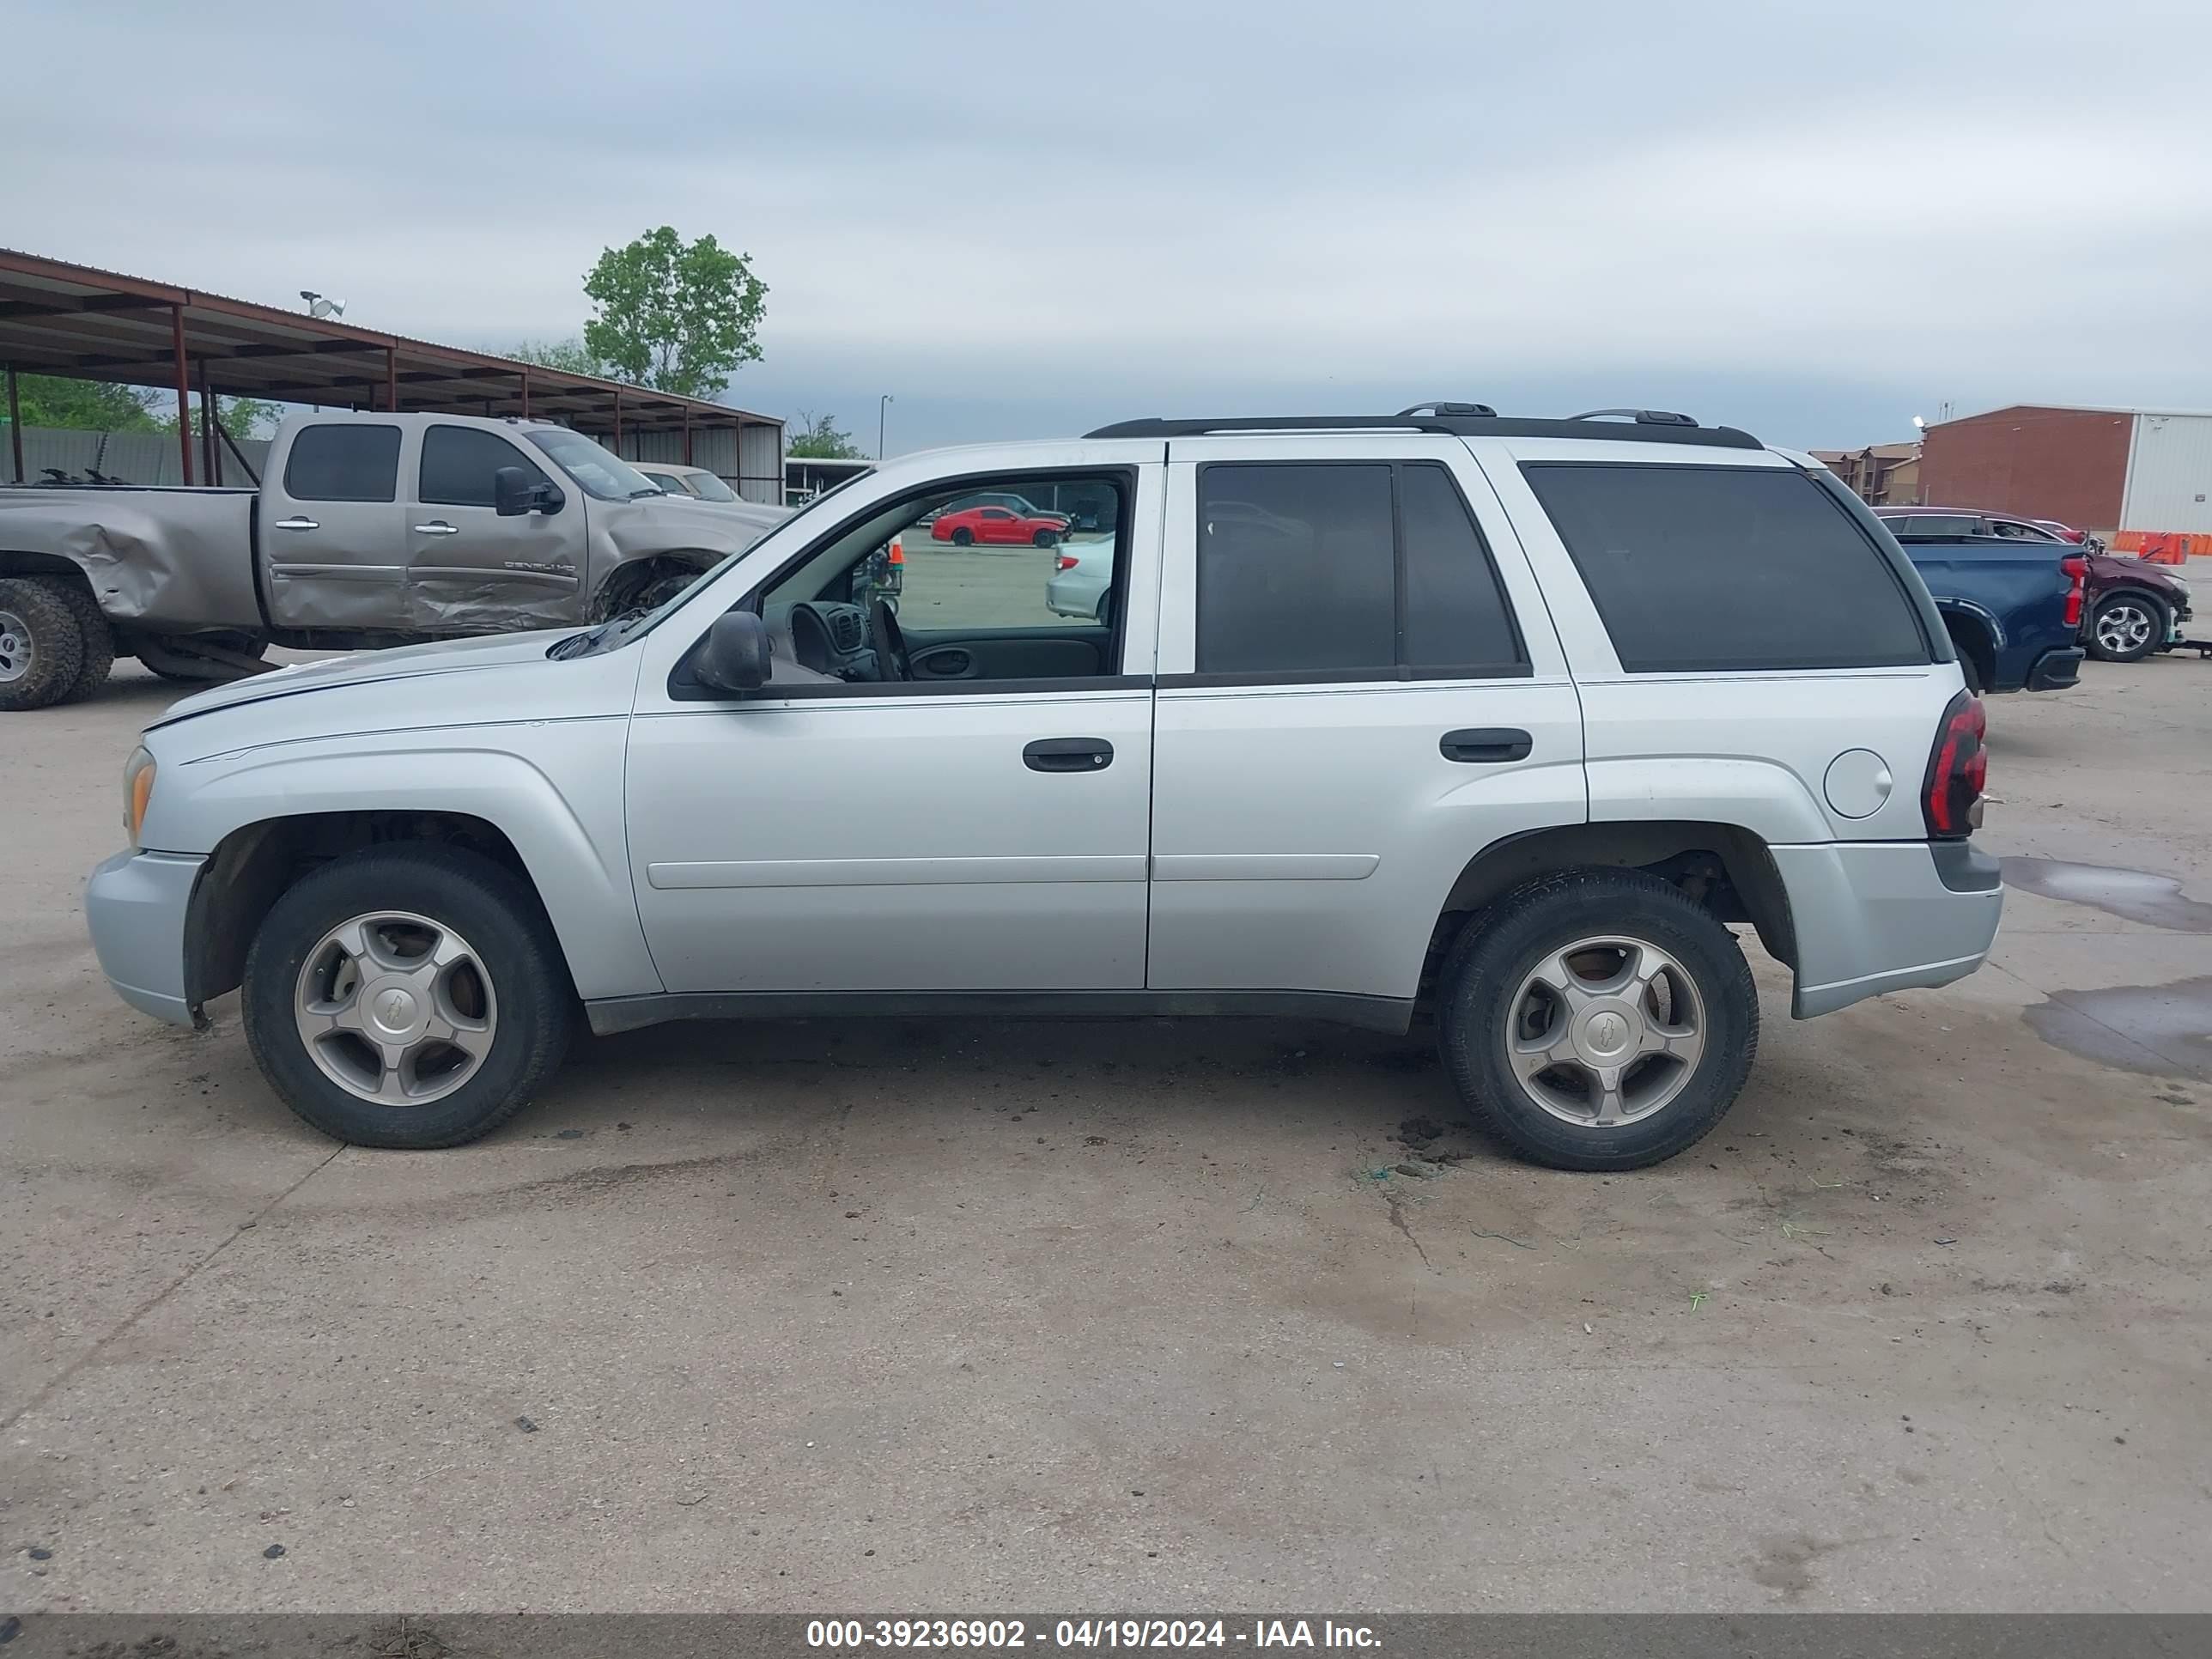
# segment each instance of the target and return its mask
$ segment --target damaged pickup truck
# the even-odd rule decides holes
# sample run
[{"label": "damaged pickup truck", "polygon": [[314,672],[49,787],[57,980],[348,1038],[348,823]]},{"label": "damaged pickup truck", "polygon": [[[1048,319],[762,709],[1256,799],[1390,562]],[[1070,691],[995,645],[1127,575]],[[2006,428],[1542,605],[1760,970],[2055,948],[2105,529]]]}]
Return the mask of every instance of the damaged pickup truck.
[{"label": "damaged pickup truck", "polygon": [[116,656],[133,655],[159,676],[182,681],[222,680],[260,671],[269,645],[311,649],[367,649],[458,636],[587,623],[657,605],[789,516],[782,507],[673,498],[592,439],[556,424],[439,415],[341,413],[294,416],[278,428],[262,489],[89,487],[0,488],[0,711],[27,710],[88,695],[103,683]]}]

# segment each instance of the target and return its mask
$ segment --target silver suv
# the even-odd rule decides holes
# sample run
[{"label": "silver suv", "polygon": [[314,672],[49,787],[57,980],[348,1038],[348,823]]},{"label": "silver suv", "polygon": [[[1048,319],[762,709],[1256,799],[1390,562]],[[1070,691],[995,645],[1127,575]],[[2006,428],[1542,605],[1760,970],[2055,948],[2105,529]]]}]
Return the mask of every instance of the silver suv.
[{"label": "silver suv", "polygon": [[[601,1034],[681,1018],[943,1013],[1291,1015],[1401,1032],[1429,1020],[1474,1118],[1522,1156],[1563,1168],[1619,1170],[1664,1159],[1709,1132],[1745,1085],[1760,1015],[1735,925],[1794,972],[1796,1018],[1972,973],[1991,945],[2002,898],[1995,861],[1972,845],[1984,771],[1980,718],[1925,589],[1889,534],[1815,462],[1674,415],[1532,421],[1452,404],[1391,416],[1128,422],[1073,440],[910,456],[841,487],[653,611],[596,627],[441,644],[289,668],[186,699],[147,731],[123,781],[131,848],[99,867],[86,902],[101,964],[125,1000],[180,1024],[238,988],[246,1039],[271,1086],[315,1127],[358,1145],[434,1148],[480,1136],[523,1106],[559,1062],[578,1015]],[[949,502],[1015,493],[1048,513],[1077,500],[1114,548],[1109,621],[1059,616],[1045,601],[1055,549],[946,545],[921,527]],[[895,610],[872,574],[896,556],[905,575]]]}]

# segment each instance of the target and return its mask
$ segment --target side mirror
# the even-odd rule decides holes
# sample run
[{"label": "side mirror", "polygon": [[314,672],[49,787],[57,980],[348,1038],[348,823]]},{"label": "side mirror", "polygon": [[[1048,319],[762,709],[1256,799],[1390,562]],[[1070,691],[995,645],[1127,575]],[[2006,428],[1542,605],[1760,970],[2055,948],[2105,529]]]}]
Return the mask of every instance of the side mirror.
[{"label": "side mirror", "polygon": [[556,513],[564,505],[565,498],[556,485],[543,480],[533,480],[526,470],[518,466],[501,466],[493,471],[495,515],[502,517],[523,516],[533,512]]},{"label": "side mirror", "polygon": [[694,676],[707,689],[734,696],[758,689],[769,679],[771,670],[770,639],[762,617],[749,610],[732,610],[716,618],[694,662]]}]

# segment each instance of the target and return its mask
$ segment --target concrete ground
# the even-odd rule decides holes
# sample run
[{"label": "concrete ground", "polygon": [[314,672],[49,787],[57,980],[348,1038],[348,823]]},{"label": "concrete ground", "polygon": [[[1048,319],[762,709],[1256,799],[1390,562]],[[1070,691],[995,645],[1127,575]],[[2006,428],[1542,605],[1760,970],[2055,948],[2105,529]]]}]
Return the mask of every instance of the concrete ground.
[{"label": "concrete ground", "polygon": [[[170,690],[128,669],[92,704],[4,718],[9,868],[0,956],[0,1610],[1004,1609],[2203,1609],[2212,1606],[2212,663],[2166,659],[2088,671],[2079,691],[1993,702],[1990,845],[2022,863],[1994,966],[1948,991],[1890,996],[1808,1025],[1788,1021],[1784,978],[1754,951],[1768,1024],[1748,1090],[1722,1131],[1670,1166],[1612,1180],[1527,1169],[1449,1128],[1453,1098],[1425,1044],[1295,1024],[815,1023],[650,1030],[580,1044],[547,1097],[486,1144],[419,1157],[339,1149],[293,1120],[252,1069],[230,999],[206,1035],[165,1028],[125,1010],[99,978],[77,909],[82,873],[117,843],[120,761]],[[1434,1177],[1392,1174],[1411,1143],[1452,1160]]]}]

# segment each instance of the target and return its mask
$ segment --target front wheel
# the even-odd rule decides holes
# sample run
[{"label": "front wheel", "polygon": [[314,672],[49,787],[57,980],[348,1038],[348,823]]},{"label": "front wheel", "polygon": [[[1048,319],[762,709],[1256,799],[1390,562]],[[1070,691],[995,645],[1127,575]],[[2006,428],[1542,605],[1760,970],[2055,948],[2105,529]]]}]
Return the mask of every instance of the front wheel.
[{"label": "front wheel", "polygon": [[1759,1011],[1749,969],[1732,934],[1707,911],[1669,884],[1643,872],[1593,869],[1563,872],[1522,886],[1467,923],[1441,975],[1438,1015],[1443,1058],[1474,1122],[1524,1158],[1557,1169],[1627,1170],[1661,1162],[1692,1146],[1720,1121],[1743,1087],[1757,1045]]},{"label": "front wheel", "polygon": [[248,1044],[265,1078],[300,1118],[337,1140],[372,1147],[423,1149],[455,1146],[484,1135],[518,1111],[558,1066],[570,1031],[572,993],[558,945],[533,893],[511,872],[478,854],[426,845],[356,852],[318,869],[280,896],[254,938],[246,964],[241,1008]]},{"label": "front wheel", "polygon": [[2139,660],[2163,646],[2169,629],[2166,611],[2157,601],[2136,592],[2109,596],[2096,608],[2087,642],[2090,653],[2107,662],[2124,663]]},{"label": "front wheel", "polygon": [[1060,538],[1057,532],[1048,528],[1037,530],[1032,536],[1033,545],[1042,549],[1048,549],[1056,545]]}]

